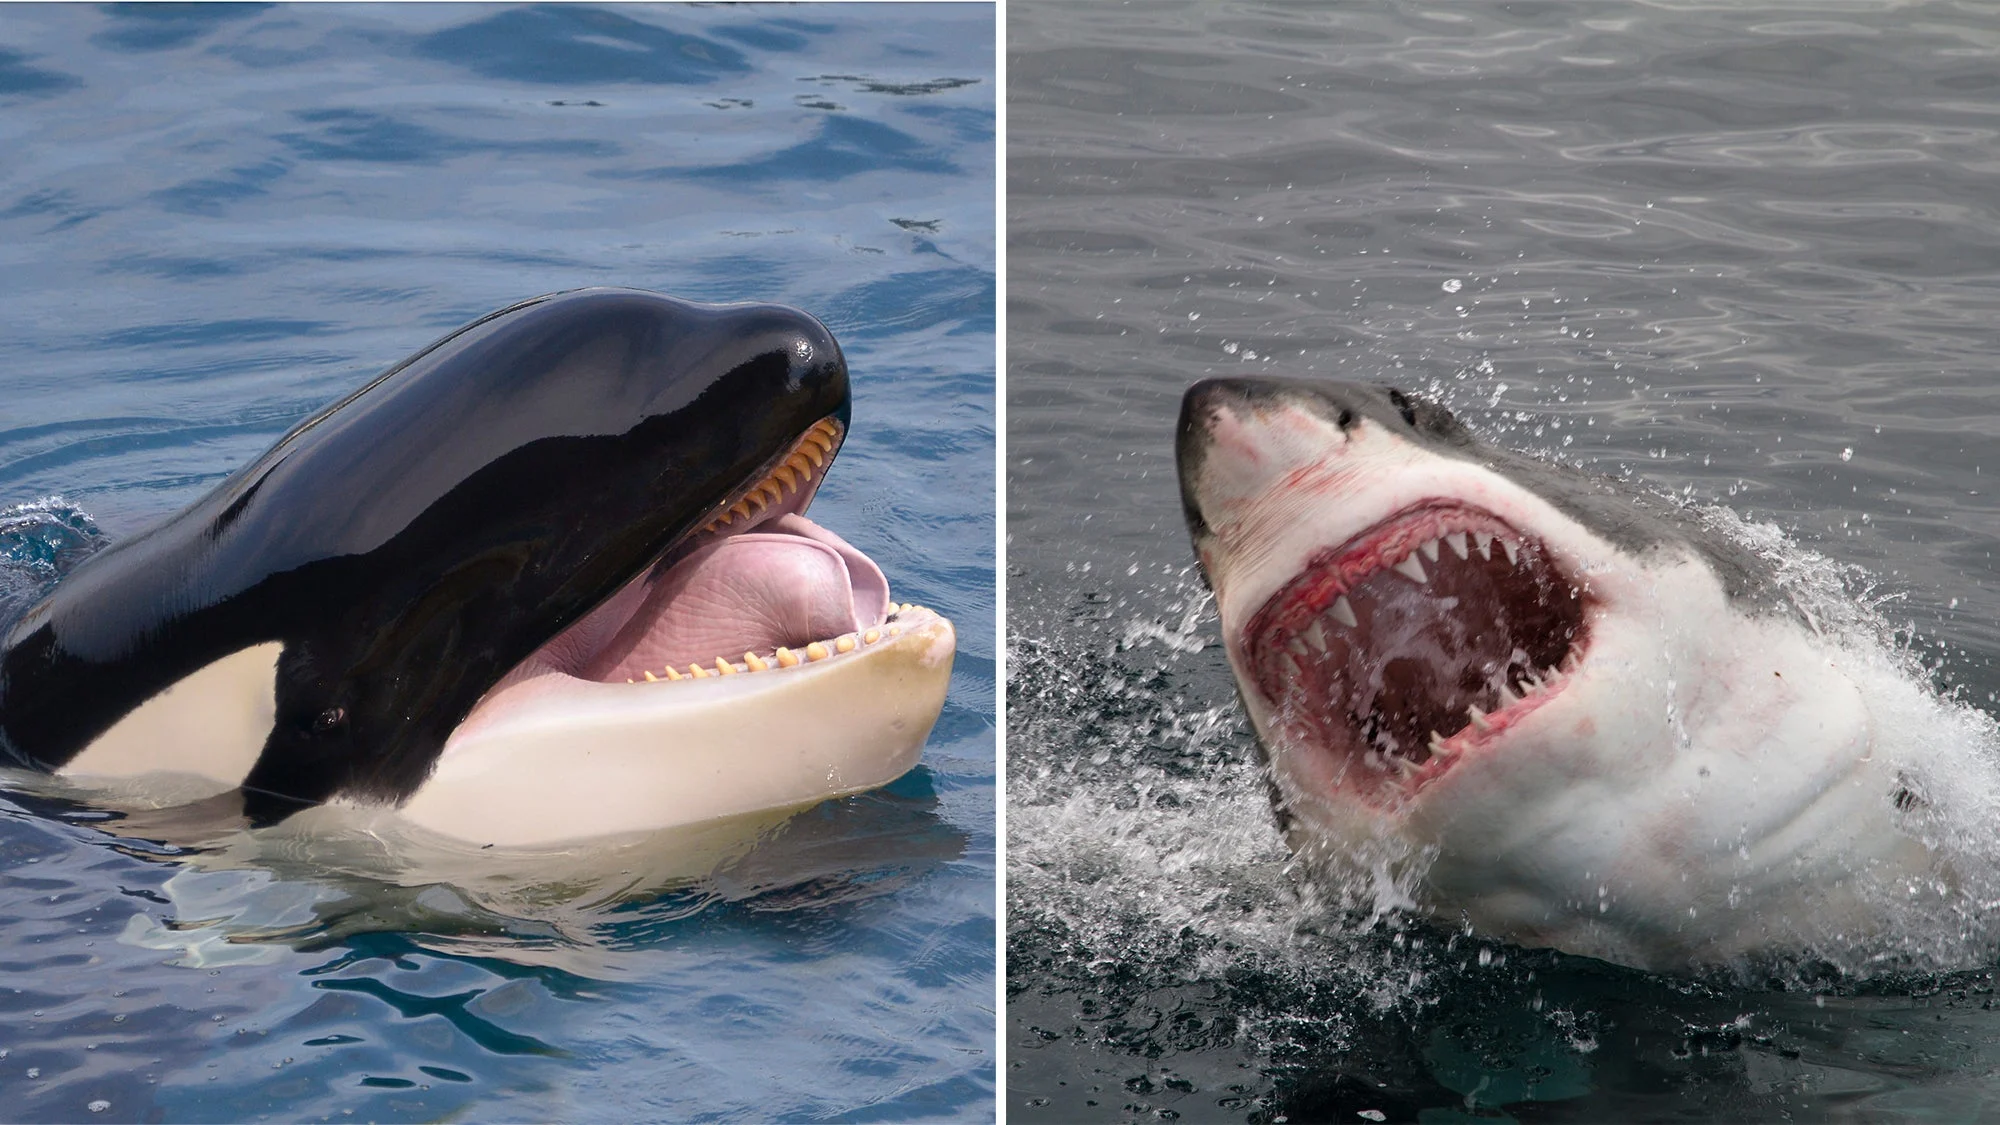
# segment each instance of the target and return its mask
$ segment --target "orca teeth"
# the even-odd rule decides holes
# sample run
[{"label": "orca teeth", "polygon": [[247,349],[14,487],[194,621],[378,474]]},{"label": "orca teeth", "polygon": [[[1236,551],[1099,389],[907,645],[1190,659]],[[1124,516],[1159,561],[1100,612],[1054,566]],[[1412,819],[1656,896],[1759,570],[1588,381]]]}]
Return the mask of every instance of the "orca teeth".
[{"label": "orca teeth", "polygon": [[756,483],[735,502],[701,528],[698,534],[712,532],[759,514],[786,497],[801,492],[830,461],[840,435],[839,424],[829,418],[818,421],[800,437],[789,454],[766,478]]},{"label": "orca teeth", "polygon": [[[662,676],[648,670],[641,673],[646,683],[668,682],[783,669],[828,659],[838,653],[843,654],[902,635],[905,626],[895,618],[922,608],[912,603],[892,604],[889,617],[882,625],[824,641],[810,642],[801,651],[778,645],[768,656],[754,651],[744,652],[738,661],[720,655],[708,663],[697,662],[688,665],[685,673],[672,666],[664,667]],[[627,683],[642,682],[628,677]]]}]

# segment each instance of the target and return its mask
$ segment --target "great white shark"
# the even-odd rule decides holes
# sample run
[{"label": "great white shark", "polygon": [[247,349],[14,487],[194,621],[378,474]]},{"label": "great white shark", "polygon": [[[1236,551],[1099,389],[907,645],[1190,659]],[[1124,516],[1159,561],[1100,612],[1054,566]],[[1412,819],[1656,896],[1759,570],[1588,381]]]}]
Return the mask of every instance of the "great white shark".
[{"label": "great white shark", "polygon": [[0,747],[19,764],[83,783],[160,775],[193,776],[262,825],[326,804],[388,807],[416,827],[477,844],[533,845],[675,827],[792,808],[885,784],[913,767],[944,700],[955,643],[951,623],[931,610],[897,602],[873,561],[804,514],[845,438],[851,412],[847,368],[836,340],[815,318],[780,305],[703,305],[636,290],[587,289],[526,300],[453,331],[308,419],[189,507],[85,560],[0,635]]},{"label": "great white shark", "polygon": [[1927,909],[1941,926],[1983,927],[1975,872],[1933,806],[1955,800],[1952,788],[1992,790],[1990,764],[1959,762],[1898,719],[1933,703],[1814,626],[1761,555],[1667,500],[1480,441],[1441,405],[1385,387],[1307,380],[1232,378],[1200,381],[1185,393],[1176,442],[1185,515],[1247,713],[1261,740],[1280,823],[1295,855],[1315,873],[1403,862],[1419,872],[1408,892],[1417,908],[1472,933],[1654,969],[1680,969],[1774,955],[1842,956],[1885,940],[1906,910]]}]

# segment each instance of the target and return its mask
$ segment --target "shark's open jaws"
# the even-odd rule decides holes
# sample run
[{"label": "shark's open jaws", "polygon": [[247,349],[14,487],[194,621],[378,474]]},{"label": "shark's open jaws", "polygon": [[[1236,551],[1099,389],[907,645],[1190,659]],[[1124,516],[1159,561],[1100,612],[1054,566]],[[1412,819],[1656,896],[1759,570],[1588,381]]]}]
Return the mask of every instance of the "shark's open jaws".
[{"label": "shark's open jaws", "polygon": [[1980,905],[1993,872],[1969,869],[1943,814],[1962,815],[1967,792],[1996,792],[1985,754],[1924,744],[1906,719],[1943,706],[1808,624],[1760,556],[1666,502],[1479,442],[1442,407],[1383,388],[1284,380],[1209,380],[1186,393],[1178,438],[1185,512],[1247,710],[1267,753],[1280,819],[1295,853],[1316,871],[1404,856],[1415,901],[1440,918],[1491,936],[1652,968],[1684,968],[1770,954],[1818,956],[1846,964],[1880,949],[1916,910],[1960,957],[1990,938]]},{"label": "shark's open jaws", "polygon": [[631,290],[585,290],[522,302],[455,331],[302,424],[187,510],[84,561],[0,636],[0,747],[21,763],[85,783],[168,774],[199,777],[261,824],[327,805],[389,806],[418,827],[479,844],[536,845],[758,816],[885,784],[913,767],[945,698],[955,640],[948,620],[894,599],[878,566],[804,514],[846,436],[850,400],[840,347],[811,316],[775,305],[706,306]]}]

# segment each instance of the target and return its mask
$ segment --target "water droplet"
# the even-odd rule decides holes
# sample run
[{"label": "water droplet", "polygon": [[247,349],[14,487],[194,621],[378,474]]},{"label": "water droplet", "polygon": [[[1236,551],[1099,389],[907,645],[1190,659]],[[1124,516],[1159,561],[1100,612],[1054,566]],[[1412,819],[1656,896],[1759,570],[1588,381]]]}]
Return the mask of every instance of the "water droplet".
[{"label": "water droplet", "polygon": [[1842,450],[1839,456],[1841,461],[1846,462],[1851,461],[1853,455],[1853,451],[1851,447],[1847,447]]},{"label": "water droplet", "polygon": [[1449,279],[1442,283],[1442,288],[1445,293],[1458,293],[1462,288],[1462,283],[1460,279]]}]

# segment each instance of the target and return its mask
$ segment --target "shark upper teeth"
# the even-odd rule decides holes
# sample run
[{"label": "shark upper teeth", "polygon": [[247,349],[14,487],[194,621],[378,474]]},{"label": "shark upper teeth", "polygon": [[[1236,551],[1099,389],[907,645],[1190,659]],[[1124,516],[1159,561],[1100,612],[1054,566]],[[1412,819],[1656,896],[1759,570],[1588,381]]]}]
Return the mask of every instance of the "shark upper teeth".
[{"label": "shark upper teeth", "polygon": [[1443,537],[1453,552],[1460,560],[1468,559],[1468,551],[1467,534],[1462,531],[1450,533]]},{"label": "shark upper teeth", "polygon": [[1392,569],[1420,584],[1427,582],[1428,578],[1416,554],[1412,553],[1395,564]]},{"label": "shark upper teeth", "polygon": [[1474,532],[1473,536],[1475,545],[1482,558],[1490,560],[1491,556],[1490,548],[1493,537],[1490,533]]},{"label": "shark upper teeth", "polygon": [[1431,539],[1420,544],[1419,548],[1425,556],[1435,563],[1440,557],[1439,543],[1437,539]]},{"label": "shark upper teeth", "polygon": [[1347,597],[1342,594],[1333,604],[1329,613],[1337,622],[1349,627],[1354,627],[1358,625],[1358,620]]},{"label": "shark upper teeth", "polygon": [[1502,538],[1500,542],[1510,564],[1518,564],[1518,556],[1519,550],[1518,545],[1511,540]]}]

